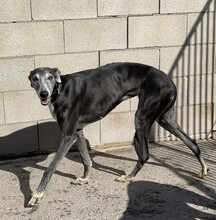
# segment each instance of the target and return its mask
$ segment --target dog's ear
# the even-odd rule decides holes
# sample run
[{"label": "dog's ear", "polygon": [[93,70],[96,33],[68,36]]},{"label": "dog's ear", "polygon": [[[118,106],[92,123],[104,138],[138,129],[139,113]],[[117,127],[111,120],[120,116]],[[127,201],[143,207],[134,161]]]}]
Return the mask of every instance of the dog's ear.
[{"label": "dog's ear", "polygon": [[60,83],[61,83],[61,81],[60,74],[61,74],[59,70],[57,69],[59,68],[53,68],[54,76],[57,82]]},{"label": "dog's ear", "polygon": [[31,77],[33,73],[33,71],[31,71],[28,77],[28,78],[31,82]]},{"label": "dog's ear", "polygon": [[31,83],[31,87],[32,87],[31,76],[33,75],[33,71],[31,71],[28,77],[28,79],[29,79]]}]

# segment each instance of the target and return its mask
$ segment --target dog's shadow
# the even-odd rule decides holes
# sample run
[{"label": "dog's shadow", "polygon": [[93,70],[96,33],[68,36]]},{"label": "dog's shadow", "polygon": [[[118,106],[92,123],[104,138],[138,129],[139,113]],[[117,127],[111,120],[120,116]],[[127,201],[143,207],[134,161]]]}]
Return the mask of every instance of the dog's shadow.
[{"label": "dog's shadow", "polygon": [[[11,173],[17,177],[17,179],[15,178],[12,179],[11,185],[14,185],[18,178],[20,190],[23,194],[24,198],[24,207],[27,207],[29,199],[31,198],[32,192],[30,185],[30,176],[31,172],[26,169],[27,167],[31,169],[31,168],[36,169],[45,170],[45,167],[42,166],[37,163],[39,163],[47,159],[47,155],[40,155],[40,156],[24,158],[14,159],[16,160],[5,160],[0,162],[0,169],[7,172]],[[2,184],[4,184],[4,180],[0,180],[2,181]]]},{"label": "dog's shadow", "polygon": [[[121,175],[125,175],[125,171],[121,170],[111,166],[108,166],[102,163],[102,160],[101,162],[97,162],[98,160],[100,161],[100,159],[105,158],[113,159],[119,161],[119,160],[122,161],[126,160],[127,161],[131,161],[135,162],[137,161],[131,158],[120,156],[106,152],[99,151],[92,149],[91,148],[90,143],[87,138],[86,141],[89,152],[92,162],[92,168],[93,168],[97,170],[112,174],[117,176]],[[79,155],[77,148],[78,149],[77,145],[80,143],[76,143],[70,150],[68,154],[65,156],[70,160],[75,161],[81,163],[82,163],[81,158]],[[75,155],[71,152],[75,152],[76,153]]]},{"label": "dog's shadow", "polygon": [[[48,156],[48,152],[42,154],[42,153],[37,151],[30,153],[24,157],[23,156],[0,156],[1,159],[0,164],[0,170],[2,170],[11,173],[17,177],[12,179],[12,181],[19,181],[19,186],[21,191],[24,196],[24,207],[28,207],[28,202],[31,197],[33,192],[32,192],[30,184],[30,176],[31,172],[30,170],[37,169],[45,171],[47,167],[39,164],[46,160]],[[118,160],[132,160],[132,159],[114,155],[109,153],[99,152],[94,151],[91,155],[91,157],[93,164],[93,168],[101,171],[111,173],[115,175],[121,175],[126,174],[122,170],[114,168],[113,167],[104,165],[98,162],[95,162],[94,158],[100,159],[100,157],[110,158]],[[34,130],[33,126],[31,126],[15,132],[3,137],[0,137],[0,145],[2,149],[7,147],[12,148],[12,147],[16,148],[15,141],[13,140],[19,140],[19,136],[23,136],[23,134],[28,134],[28,129]],[[43,132],[43,140],[47,140],[49,145],[51,140],[53,144],[54,140],[58,143],[54,143],[57,147],[60,142],[60,134],[56,135],[56,132],[53,133],[49,132]],[[77,146],[76,145],[71,148],[70,152],[66,155],[67,159],[80,163],[82,162],[77,150]],[[75,175],[70,173],[66,173],[56,170],[55,174],[74,179],[77,177]],[[55,126],[55,122],[48,122],[43,124],[42,130],[49,130],[46,128],[50,127]],[[22,145],[29,145],[28,139],[22,138]],[[58,149],[47,149],[50,153]],[[86,144],[90,146],[88,140]],[[40,180],[39,178],[38,184]],[[16,144],[19,145],[19,143]],[[13,184],[13,182],[10,183]]]},{"label": "dog's shadow", "polygon": [[[122,216],[119,220],[138,219],[152,219],[156,220],[177,219],[215,219],[216,204],[215,199],[215,194],[213,194],[209,197],[203,196],[197,193],[175,186],[147,181],[137,181],[129,184],[128,187],[128,195],[129,199],[127,207]],[[199,181],[197,187],[200,188]]]}]

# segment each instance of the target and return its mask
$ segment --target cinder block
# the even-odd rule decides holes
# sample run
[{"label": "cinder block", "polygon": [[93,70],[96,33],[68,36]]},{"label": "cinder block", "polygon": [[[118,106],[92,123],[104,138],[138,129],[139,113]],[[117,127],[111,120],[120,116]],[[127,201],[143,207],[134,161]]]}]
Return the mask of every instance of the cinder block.
[{"label": "cinder block", "polygon": [[0,88],[0,92],[10,91],[30,89],[30,84],[28,78],[30,71],[34,69],[34,59],[32,58],[23,58],[21,59],[4,59],[0,60],[0,83],[1,87]]},{"label": "cinder block", "polygon": [[143,47],[166,46],[178,45],[182,45],[185,40],[186,36],[186,31],[187,19],[186,15],[153,15],[155,16],[135,17],[129,17],[129,48]]},{"label": "cinder block", "polygon": [[123,15],[142,14],[149,14],[158,13],[158,4],[159,6],[158,0],[135,0],[131,1],[127,0],[99,0],[98,3],[98,12],[99,16],[110,16]]},{"label": "cinder block", "polygon": [[112,113],[115,112],[125,112],[130,111],[130,100],[126,100],[124,101],[117,106],[115,106],[117,107],[113,109],[112,112]]},{"label": "cinder block", "polygon": [[0,125],[3,124],[4,124],[4,111],[3,98],[3,93],[0,93]]},{"label": "cinder block", "polygon": [[161,48],[160,51],[160,66],[161,70],[165,72],[169,75],[173,77],[180,77],[190,75],[200,74],[211,73],[213,72],[213,64],[214,60],[213,53],[213,45],[202,45],[198,44],[200,45],[189,45],[181,47],[173,47]]},{"label": "cinder block", "polygon": [[189,117],[187,118],[188,122],[188,126],[187,130],[185,125],[184,129],[188,132],[188,134],[192,135],[197,134],[196,139],[198,135],[206,134],[205,138],[206,138],[209,136],[207,135],[211,133],[212,125],[212,116],[213,106],[210,104],[201,104],[196,105],[189,105],[188,109],[187,109],[189,112]]},{"label": "cinder block", "polygon": [[[62,138],[62,137],[58,124],[53,120],[49,120],[45,121],[41,121],[38,123],[39,141],[39,147],[40,151],[55,151],[59,148]],[[86,137],[90,143],[91,146],[98,145],[100,144],[100,122],[98,122],[91,124],[84,128],[85,139]]]},{"label": "cinder block", "polygon": [[28,0],[15,0],[17,1],[11,0],[1,0],[0,3],[1,7],[0,8],[0,22],[7,22],[20,21],[24,21],[31,20],[31,16],[30,1]]},{"label": "cinder block", "polygon": [[191,33],[192,35],[191,39],[188,39],[188,44],[211,43],[215,42],[216,39],[212,39],[214,38],[212,37],[216,38],[213,34],[215,23],[214,13],[212,12],[207,12],[209,13],[197,14],[189,14],[188,17],[188,33]]},{"label": "cinder block", "polygon": [[127,45],[127,18],[114,18],[110,19],[106,19],[99,19],[81,20],[77,20],[65,21],[65,48],[66,52],[92,51],[111,49],[125,49]]},{"label": "cinder block", "polygon": [[33,152],[38,150],[38,145],[37,128],[37,124],[35,123],[21,123],[21,124],[1,125],[0,128],[0,155],[12,155],[23,154],[29,152]]},{"label": "cinder block", "polygon": [[100,144],[101,140],[100,139],[100,121],[93,123],[89,125],[84,128],[84,132],[85,138],[87,138],[89,141],[91,146],[101,145]]},{"label": "cinder block", "polygon": [[39,121],[38,124],[38,132],[39,146],[39,150],[42,151],[55,151],[59,148],[60,144],[62,138],[60,130],[57,124],[54,120],[50,120],[46,121]]},{"label": "cinder block", "polygon": [[101,121],[101,140],[102,144],[105,143],[111,143],[126,142],[131,141],[133,140],[134,132],[134,113],[130,112],[126,112],[128,113],[114,113],[107,116]]},{"label": "cinder block", "polygon": [[138,106],[138,100],[139,102],[137,95],[135,98],[134,96],[131,100],[131,111],[136,111]]},{"label": "cinder block", "polygon": [[4,24],[0,24],[0,44],[1,52],[0,57],[16,56],[42,54],[51,54],[60,53],[64,52],[63,35],[63,23],[59,21],[54,22],[48,22],[20,23]]},{"label": "cinder block", "polygon": [[62,1],[56,0],[32,0],[32,7],[33,19],[36,20],[43,20],[64,19],[86,18],[97,17],[97,7],[96,0],[78,0],[80,1],[72,0],[60,0]]},{"label": "cinder block", "polygon": [[37,121],[45,119],[50,119],[51,115],[47,106],[46,107],[41,105],[39,99],[36,94],[33,90],[29,91],[26,91],[8,92],[4,94],[4,99],[5,113],[6,123],[15,123],[24,122]]},{"label": "cinder block", "polygon": [[[209,10],[213,11],[214,7],[213,1],[199,0],[187,1],[189,0],[176,0],[174,4],[172,0],[161,0],[160,3],[160,12],[163,13],[181,13],[196,12],[200,12],[204,11]],[[205,6],[207,7],[204,7]]]},{"label": "cinder block", "polygon": [[84,70],[98,67],[98,54],[97,52],[93,52],[91,53],[87,53],[67,54],[56,55],[46,56],[36,56],[35,59],[35,66],[38,67],[46,66],[51,67],[57,67],[63,73],[71,73]]},{"label": "cinder block", "polygon": [[176,86],[177,90],[177,95],[176,104],[177,106],[186,105],[188,102],[188,78],[186,77],[177,77],[179,78],[174,78],[172,79],[173,81]]},{"label": "cinder block", "polygon": [[[201,104],[210,103],[214,100],[212,100],[213,83],[212,81],[213,79],[211,74],[207,74],[203,75],[195,75],[189,76],[189,92],[188,103],[191,104]],[[215,83],[214,81],[214,85],[216,85],[216,80],[214,76]]]},{"label": "cinder block", "polygon": [[181,46],[183,47],[171,47],[161,48],[160,51],[160,69],[166,73],[167,74],[173,77],[180,77],[188,75],[188,55],[187,48],[189,47],[185,47]]},{"label": "cinder block", "polygon": [[206,44],[201,44],[199,45],[189,45],[187,49],[189,54],[188,57],[188,64],[190,67],[190,71],[189,75],[203,74],[212,73],[214,72],[213,68],[215,68],[213,63],[215,62],[215,54],[213,57],[213,51],[215,46],[211,44],[205,45]]},{"label": "cinder block", "polygon": [[100,64],[103,65],[108,63],[117,62],[134,62],[141,63],[153,66],[157,68],[159,68],[159,50],[155,49],[149,49],[151,50],[145,49],[146,50],[140,49],[130,49],[128,50],[122,50],[108,51],[104,51],[100,52]]}]

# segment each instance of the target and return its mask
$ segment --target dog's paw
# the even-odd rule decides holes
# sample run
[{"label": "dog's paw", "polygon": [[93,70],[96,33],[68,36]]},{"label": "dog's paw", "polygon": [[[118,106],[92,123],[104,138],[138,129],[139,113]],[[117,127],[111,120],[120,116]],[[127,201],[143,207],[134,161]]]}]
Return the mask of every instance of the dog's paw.
[{"label": "dog's paw", "polygon": [[29,207],[33,207],[34,206],[41,200],[42,200],[43,196],[44,193],[40,192],[35,192],[37,193],[34,193],[31,199],[28,204]]},{"label": "dog's paw", "polygon": [[81,185],[88,184],[89,183],[89,179],[87,178],[78,178],[74,180],[71,182],[71,184],[76,185]]},{"label": "dog's paw", "polygon": [[206,165],[203,169],[202,168],[198,175],[199,178],[204,179],[204,178],[208,173],[209,169]]},{"label": "dog's paw", "polygon": [[134,178],[130,177],[126,175],[123,175],[119,177],[115,179],[115,180],[119,182],[123,182],[128,183],[133,182]]}]

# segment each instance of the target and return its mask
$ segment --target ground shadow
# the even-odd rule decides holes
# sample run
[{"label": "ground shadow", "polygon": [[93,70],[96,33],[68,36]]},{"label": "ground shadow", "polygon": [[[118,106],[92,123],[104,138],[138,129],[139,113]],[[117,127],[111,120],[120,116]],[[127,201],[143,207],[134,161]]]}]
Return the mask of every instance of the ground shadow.
[{"label": "ground shadow", "polygon": [[216,207],[215,195],[209,198],[203,196],[191,191],[174,186],[147,181],[139,181],[128,184],[128,194],[129,198],[128,205],[122,216],[121,220],[144,219],[164,220],[185,219],[207,219],[205,220],[215,219]]},{"label": "ground shadow", "polygon": [[[103,172],[112,174],[117,176],[124,175],[126,174],[124,170],[118,169],[111,166],[113,165],[108,166],[101,163],[96,162],[96,158],[98,160],[100,160],[100,158],[107,158],[119,161],[133,161],[134,163],[138,160],[135,160],[131,158],[120,156],[107,152],[103,152],[95,150],[89,150],[90,155],[92,162],[92,168]],[[82,163],[81,157],[79,155],[78,151],[75,147],[65,156],[69,159],[77,162]],[[75,155],[71,152],[75,152],[76,153]],[[80,175],[82,174],[81,172]]]},{"label": "ground shadow", "polygon": [[[39,155],[34,157],[22,158],[21,158],[14,160],[5,160],[0,162],[0,170],[4,171],[9,172],[16,176],[19,182],[20,191],[21,191],[24,197],[24,207],[27,207],[29,199],[31,198],[33,192],[32,191],[30,185],[30,176],[31,172],[27,170],[26,169],[26,168],[30,168],[37,169],[45,171],[47,167],[37,164],[46,160],[48,155],[43,155]],[[62,176],[71,178],[75,178],[74,174],[69,174],[58,171],[55,172],[55,173]],[[38,185],[40,180],[41,179],[38,179]],[[22,159],[23,160],[25,161],[23,163]],[[16,181],[16,180],[17,179],[13,180]],[[13,184],[13,182],[10,183]]]},{"label": "ground shadow", "polygon": [[[189,152],[185,153],[185,152],[176,148],[179,143],[171,143],[165,142],[157,145],[149,150],[152,152],[151,157],[155,160],[152,162],[148,162],[156,167],[159,166],[163,166],[174,172],[179,176],[184,179],[190,184],[194,184],[195,179],[194,174],[190,169],[185,170],[180,166],[188,161],[189,167],[193,167],[193,162],[190,158],[187,160]],[[43,154],[32,157],[19,158],[15,160],[4,160],[0,162],[0,170],[6,171],[11,173],[17,177],[19,181],[20,190],[24,196],[24,207],[26,207],[29,200],[31,196],[32,192],[30,184],[30,173],[29,168],[45,171],[47,167],[39,164],[47,159],[47,154]],[[119,176],[120,175],[125,174],[124,170],[119,169],[118,166],[114,167],[112,163],[107,165],[100,163],[100,158],[109,158],[120,163],[123,161],[131,161],[135,163],[137,161],[126,156],[122,156],[116,155],[116,153],[111,151],[103,152],[98,152],[94,150],[89,152],[93,162],[93,168],[103,172],[111,173],[111,174]],[[215,142],[210,143],[209,141],[201,148],[205,149],[204,156],[206,156],[208,164],[211,164],[215,166],[215,160],[211,159],[215,148]],[[82,162],[78,152],[76,148],[72,148],[71,151],[66,156],[69,160],[80,163]],[[198,180],[196,183],[196,187],[204,193],[210,197],[214,194],[212,190],[203,185],[202,181]],[[55,174],[70,178],[70,179],[74,179],[77,177],[72,173],[65,173],[57,170]],[[177,154],[181,155],[182,160],[174,157],[173,161],[170,165],[170,155],[172,156],[174,152]],[[214,180],[209,179],[209,184],[214,185]],[[11,135],[7,136],[7,138],[13,138],[13,132]],[[194,157],[191,152],[190,153],[191,156]],[[82,175],[82,170],[79,174]],[[40,179],[39,177],[38,182],[39,184]],[[120,152],[118,149],[118,155]],[[211,166],[210,168],[211,172],[212,172]],[[181,200],[180,203],[184,203]],[[185,150],[187,148],[184,146]],[[139,187],[137,190],[139,191]]]},{"label": "ground shadow", "polygon": [[[46,154],[42,154],[44,155],[39,155],[32,157],[25,157],[13,160],[4,160],[0,162],[0,170],[8,172],[13,174],[18,179],[19,183],[20,190],[22,193],[24,197],[24,207],[27,207],[29,199],[31,198],[33,192],[30,185],[30,177],[31,171],[30,173],[29,168],[32,169],[36,169],[44,171],[46,170],[47,166],[40,165],[39,163],[43,162],[43,161],[47,160],[48,155]],[[90,154],[93,162],[93,168],[98,170],[104,172],[110,173],[117,176],[125,174],[124,170],[117,169],[111,166],[107,166],[96,162],[94,162],[94,158],[103,157],[110,158],[118,160],[132,160],[129,158],[127,158],[110,154],[108,153],[99,152],[95,152]],[[82,162],[80,157],[76,150],[73,149],[71,150],[76,152],[69,152],[66,156],[66,158],[74,162],[82,163],[80,162]],[[56,170],[54,175],[59,175],[61,176],[70,178],[71,180],[77,178],[77,176],[71,173],[65,173],[58,170]],[[37,181],[39,185],[39,183],[42,176],[42,174]],[[80,176],[79,177],[83,174],[81,170],[80,172]],[[15,177],[14,181],[17,181]],[[35,178],[33,177],[31,176],[31,178]],[[13,184],[13,182],[10,183]]]},{"label": "ground shadow", "polygon": [[[32,195],[32,191],[30,185],[30,171],[26,170],[27,166],[29,168],[37,169],[45,171],[48,166],[43,166],[39,164],[47,159],[49,153],[52,153],[57,151],[59,144],[61,140],[61,136],[55,122],[48,122],[38,125],[32,126],[21,129],[3,137],[0,137],[0,141],[1,151],[7,152],[7,155],[1,154],[0,159],[0,170],[12,173],[16,176],[19,182],[20,189],[24,196],[24,207],[27,207],[28,202]],[[94,151],[92,154],[90,151],[93,164],[93,168],[104,172],[111,173],[115,175],[121,175],[126,174],[122,170],[114,168],[111,166],[106,166],[95,161],[94,162],[94,158],[103,157],[110,158],[118,160],[126,160],[130,161],[132,159],[114,155],[109,153],[101,152]],[[70,160],[75,162],[82,163],[82,162],[77,149],[77,142],[70,150],[66,157]],[[74,179],[77,177],[73,174],[64,173],[57,170],[55,174]],[[41,140],[35,140],[30,137],[32,136],[36,130]],[[33,142],[33,147],[29,149],[27,148],[23,149],[22,146],[26,147],[32,144]],[[90,148],[90,143],[86,139],[89,150]],[[80,172],[80,177],[82,174]],[[39,185],[40,178],[38,182]]]},{"label": "ground shadow", "polygon": [[216,188],[215,183],[216,169],[215,153],[216,141],[210,139],[208,140],[199,141],[198,143],[201,150],[206,163],[209,169],[210,169],[208,174],[204,180],[198,178],[198,173],[201,167],[197,159],[194,155],[183,143],[179,141],[171,142],[161,142],[157,144],[153,144],[151,157],[155,161],[150,163],[155,166],[160,166],[168,168],[171,171],[177,176],[186,181],[188,185],[193,185],[204,193],[208,196],[215,195],[216,198]]}]

